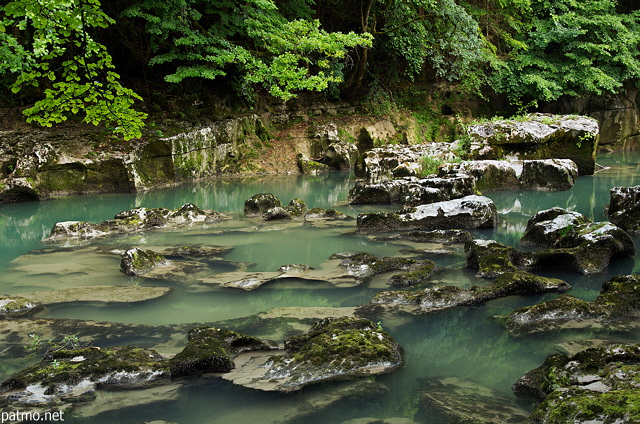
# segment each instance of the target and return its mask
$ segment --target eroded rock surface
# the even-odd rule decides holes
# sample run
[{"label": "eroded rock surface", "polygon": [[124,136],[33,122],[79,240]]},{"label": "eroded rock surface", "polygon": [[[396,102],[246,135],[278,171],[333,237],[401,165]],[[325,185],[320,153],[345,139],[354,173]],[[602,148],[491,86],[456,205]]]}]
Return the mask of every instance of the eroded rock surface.
[{"label": "eroded rock surface", "polygon": [[596,151],[599,132],[598,122],[594,119],[582,116],[531,114],[525,119],[513,120],[501,120],[468,126],[467,131],[472,141],[472,155],[479,159],[496,159],[502,157],[514,157],[525,160],[536,159],[571,159],[577,166],[580,175],[589,175],[594,173]]},{"label": "eroded rock surface", "polygon": [[174,210],[163,208],[137,208],[118,213],[112,220],[107,220],[97,224],[80,221],[68,221],[55,223],[49,237],[42,242],[58,242],[85,241],[97,238],[139,232],[159,228],[176,227],[196,223],[212,224],[227,218],[224,214],[210,210],[203,210],[192,204],[186,204],[179,208]]},{"label": "eroded rock surface", "polygon": [[378,182],[358,182],[349,192],[349,204],[401,204],[409,206],[445,201],[476,194],[477,190],[473,178],[465,174],[448,174],[442,177],[433,176],[425,178],[407,177]]},{"label": "eroded rock surface", "polygon": [[450,163],[442,165],[438,171],[438,175],[442,177],[452,174],[467,174],[474,178],[478,190],[516,190],[561,191],[568,190],[573,187],[578,176],[578,169],[574,162],[568,159],[546,159],[544,160],[520,160],[516,161],[496,160],[489,160],[467,161],[459,163]]},{"label": "eroded rock surface", "polygon": [[254,355],[247,353],[238,357],[235,370],[222,376],[237,384],[261,390],[288,392],[298,390],[307,385],[329,380],[353,378],[390,372],[402,366],[404,361],[402,350],[395,340],[371,321],[359,318],[328,318],[318,322],[307,333],[289,338],[285,342],[285,351],[278,355]]},{"label": "eroded rock surface", "polygon": [[364,233],[397,231],[402,230],[424,230],[447,229],[478,228],[492,228],[496,226],[498,218],[495,205],[488,197],[473,195],[449,201],[432,203],[404,209],[396,212],[366,213],[357,215],[357,230]]},{"label": "eroded rock surface", "polygon": [[462,289],[456,286],[441,286],[425,289],[421,291],[385,291],[377,293],[372,300],[372,304],[385,306],[386,311],[400,311],[412,313],[425,313],[460,306],[471,306],[481,304],[488,301],[504,297],[516,295],[529,295],[553,292],[562,292],[567,290],[571,287],[562,280],[534,275],[526,272],[519,271],[504,273],[488,286],[474,286],[469,289]]},{"label": "eroded rock surface", "polygon": [[626,231],[633,234],[640,234],[640,186],[632,187],[615,187],[610,190],[610,203],[607,209],[608,218],[613,223]]},{"label": "eroded rock surface", "polygon": [[638,403],[638,384],[637,377],[640,372],[640,346],[636,344],[615,344],[596,348],[590,348],[570,357],[560,354],[549,356],[542,366],[529,372],[514,383],[513,390],[516,394],[532,397],[540,402],[531,416],[527,419],[526,423],[569,423],[573,422],[622,423],[640,422],[640,407]]},{"label": "eroded rock surface", "polygon": [[516,309],[507,316],[506,321],[507,329],[514,334],[545,332],[564,329],[581,329],[627,331],[640,327],[637,316],[640,311],[640,275],[624,275],[612,278],[604,283],[600,295],[592,302],[582,300],[566,294],[554,299],[535,305]]}]

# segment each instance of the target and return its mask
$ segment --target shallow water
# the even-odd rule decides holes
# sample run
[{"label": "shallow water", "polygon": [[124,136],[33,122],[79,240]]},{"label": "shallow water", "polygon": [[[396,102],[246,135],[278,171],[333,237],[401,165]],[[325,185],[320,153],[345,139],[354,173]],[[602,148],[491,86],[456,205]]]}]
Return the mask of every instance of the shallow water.
[{"label": "shallow water", "polygon": [[[367,303],[374,293],[386,287],[380,279],[357,288],[336,288],[329,285],[296,281],[270,283],[252,292],[201,286],[194,281],[160,281],[127,276],[119,272],[119,257],[107,253],[95,254],[95,243],[83,249],[50,251],[54,246],[40,244],[55,222],[70,220],[101,222],[124,210],[139,206],[176,208],[187,202],[233,215],[234,219],[206,230],[194,229],[177,232],[157,232],[100,242],[110,249],[136,245],[151,248],[196,244],[234,247],[221,257],[228,261],[251,262],[250,271],[274,271],[281,265],[298,263],[319,267],[333,252],[364,251],[380,256],[400,255],[415,244],[384,242],[353,233],[355,221],[324,228],[247,220],[241,215],[244,201],[256,193],[272,192],[284,202],[301,197],[309,207],[336,208],[354,217],[360,212],[390,209],[378,206],[347,206],[347,190],[354,184],[351,175],[342,172],[318,176],[296,176],[221,180],[141,193],[68,198],[47,202],[0,206],[0,285],[4,294],[25,294],[33,291],[87,285],[142,285],[174,287],[170,296],[134,305],[76,304],[50,307],[43,316],[155,325],[210,323],[243,317],[285,306],[354,306]],[[593,337],[587,332],[511,338],[493,316],[552,297],[552,295],[500,299],[478,307],[453,309],[417,317],[389,319],[381,324],[406,350],[406,365],[398,371],[375,379],[385,391],[342,401],[303,418],[306,423],[344,422],[356,418],[403,418],[425,423],[447,422],[421,401],[422,389],[429,380],[456,377],[469,380],[504,394],[509,406],[520,406],[527,414],[532,406],[511,394],[510,384],[526,372],[540,365],[560,341]],[[257,392],[215,379],[179,386],[164,397],[137,391],[100,393],[100,401],[124,405],[115,411],[99,413],[94,409],[90,418],[68,418],[66,422],[135,423],[162,419],[179,423],[205,423],[280,422],[310,408],[306,402],[318,401],[340,387],[340,383],[325,384],[288,395]],[[555,206],[573,209],[595,220],[604,220],[603,206],[608,203],[610,187],[640,185],[639,152],[600,156],[597,163],[611,167],[591,176],[580,177],[574,189],[566,192],[486,192],[500,210],[500,225],[494,230],[474,231],[474,235],[517,246],[528,220],[536,211]],[[635,259],[615,260],[607,272],[589,277],[563,272],[548,273],[572,284],[572,294],[590,300],[596,297],[603,282],[614,275],[639,271]],[[464,268],[464,252],[459,248],[454,254],[427,256],[444,269],[437,280],[463,287],[486,283]],[[232,270],[228,265],[214,265],[211,274]],[[5,364],[2,379],[17,368]],[[620,338],[637,339],[637,335],[616,335]],[[125,408],[125,399],[135,404]]]}]

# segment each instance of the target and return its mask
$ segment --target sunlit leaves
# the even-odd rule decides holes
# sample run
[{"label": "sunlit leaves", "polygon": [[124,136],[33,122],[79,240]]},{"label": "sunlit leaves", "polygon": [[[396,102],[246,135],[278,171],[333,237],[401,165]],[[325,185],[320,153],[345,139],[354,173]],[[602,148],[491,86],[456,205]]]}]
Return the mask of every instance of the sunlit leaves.
[{"label": "sunlit leaves", "polygon": [[[103,123],[113,127],[113,131],[127,139],[140,137],[145,114],[133,110],[133,103],[141,97],[121,85],[106,47],[94,39],[92,35],[96,28],[104,28],[115,21],[102,11],[99,0],[19,0],[10,2],[4,7],[3,24],[0,28],[0,39],[7,42],[0,50],[0,72],[10,72],[16,74],[11,90],[15,93],[28,86],[41,87],[44,98],[36,102],[34,106],[23,111],[28,121],[48,126],[65,121],[72,114],[81,114],[84,121],[95,125]],[[20,42],[12,36],[7,29],[21,31]]]},{"label": "sunlit leaves", "polygon": [[264,87],[271,95],[285,100],[295,97],[297,92],[306,90],[319,91],[325,90],[329,83],[340,81],[341,77],[330,64],[343,60],[349,49],[359,46],[371,44],[371,36],[351,33],[331,33],[321,29],[319,21],[303,19],[288,20],[281,14],[272,0],[246,0],[242,1],[210,0],[176,0],[165,2],[146,0],[129,7],[125,12],[128,17],[146,19],[148,32],[153,35],[153,44],[156,55],[149,61],[152,65],[172,63],[176,65],[176,70],[164,78],[169,82],[178,83],[187,78],[203,78],[210,79],[231,74],[242,80],[241,86],[245,88],[249,86]]}]

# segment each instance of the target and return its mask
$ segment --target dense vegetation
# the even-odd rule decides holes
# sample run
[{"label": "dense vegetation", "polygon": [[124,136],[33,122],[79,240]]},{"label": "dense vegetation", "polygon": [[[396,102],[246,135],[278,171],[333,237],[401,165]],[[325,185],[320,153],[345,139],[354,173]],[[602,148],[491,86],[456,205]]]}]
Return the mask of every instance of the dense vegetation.
[{"label": "dense vegetation", "polygon": [[102,4],[97,0],[3,0],[0,18],[0,97],[6,101],[11,97],[31,106],[24,110],[27,121],[49,126],[75,115],[92,124],[105,124],[126,139],[139,137],[154,93],[171,91],[183,94],[206,91],[230,93],[249,104],[263,94],[287,101],[303,91],[319,91],[333,98],[356,98],[364,93],[391,92],[414,81],[444,85],[481,96],[501,94],[515,105],[534,105],[537,100],[554,100],[564,95],[575,96],[616,92],[640,77],[640,7],[632,0],[213,0],[119,0]]}]

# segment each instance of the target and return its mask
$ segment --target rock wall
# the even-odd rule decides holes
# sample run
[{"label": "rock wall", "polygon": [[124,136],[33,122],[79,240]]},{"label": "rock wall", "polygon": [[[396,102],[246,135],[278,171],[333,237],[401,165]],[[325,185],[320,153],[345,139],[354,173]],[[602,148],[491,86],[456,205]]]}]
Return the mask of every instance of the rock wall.
[{"label": "rock wall", "polygon": [[588,95],[578,98],[568,97],[542,106],[542,111],[557,114],[576,114],[589,116],[597,120],[600,128],[599,145],[600,150],[634,150],[640,148],[640,100],[637,89],[629,88],[625,92],[614,95]]}]

